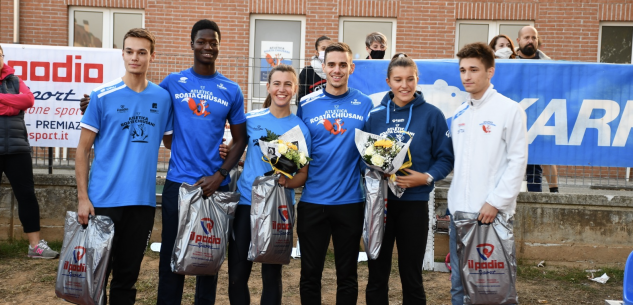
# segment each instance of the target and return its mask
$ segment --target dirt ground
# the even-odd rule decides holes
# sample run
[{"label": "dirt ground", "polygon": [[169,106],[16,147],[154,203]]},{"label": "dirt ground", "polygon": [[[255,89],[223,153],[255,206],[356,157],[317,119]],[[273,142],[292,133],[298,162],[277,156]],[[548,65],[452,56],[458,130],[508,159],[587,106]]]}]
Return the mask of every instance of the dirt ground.
[{"label": "dirt ground", "polygon": [[[584,271],[553,267],[538,268],[531,266],[521,266],[517,286],[521,304],[604,304],[604,299],[622,299],[622,282],[620,271],[606,284],[599,284],[584,278]],[[58,260],[37,260],[29,259],[25,257],[3,258],[0,262],[0,304],[69,304],[55,296],[54,289]],[[144,259],[140,277],[137,286],[138,291],[137,304],[155,304],[158,274],[158,254],[149,252]],[[424,286],[429,304],[450,304],[450,281],[448,273],[424,272]],[[284,296],[283,304],[300,304],[299,292],[300,260],[292,260],[289,266],[285,266],[283,270],[284,279],[283,286]],[[336,280],[332,255],[328,255],[323,276],[322,304],[335,304]],[[396,260],[394,262],[390,285],[390,304],[402,304],[401,287]],[[261,291],[260,265],[255,263],[250,281],[251,304],[258,304]],[[225,262],[219,278],[216,304],[229,304],[228,300],[226,263]],[[359,295],[358,304],[366,304],[364,296],[368,273],[367,263],[359,263]],[[187,277],[184,291],[183,304],[193,304],[193,298],[195,277]]]}]

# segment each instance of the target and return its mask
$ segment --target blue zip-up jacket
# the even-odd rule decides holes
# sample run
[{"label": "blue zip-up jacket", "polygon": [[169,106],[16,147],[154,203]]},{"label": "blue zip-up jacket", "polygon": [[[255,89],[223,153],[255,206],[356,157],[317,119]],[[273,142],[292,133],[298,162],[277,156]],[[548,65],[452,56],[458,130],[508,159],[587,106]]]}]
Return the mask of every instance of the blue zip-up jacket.
[{"label": "blue zip-up jacket", "polygon": [[[409,136],[402,131],[408,131],[413,137],[410,147],[412,162],[412,170],[423,173],[429,173],[436,182],[446,177],[453,170],[454,158],[450,134],[446,120],[441,110],[425,101],[421,92],[417,91],[414,100],[403,107],[397,106],[392,100],[393,94],[389,91],[383,99],[380,106],[375,107],[370,113],[364,127],[364,131],[383,136],[394,136],[400,141],[405,142],[409,140]],[[397,198],[390,190],[388,200],[421,201],[429,201],[429,194],[433,189],[433,184],[406,189],[401,198]]]}]

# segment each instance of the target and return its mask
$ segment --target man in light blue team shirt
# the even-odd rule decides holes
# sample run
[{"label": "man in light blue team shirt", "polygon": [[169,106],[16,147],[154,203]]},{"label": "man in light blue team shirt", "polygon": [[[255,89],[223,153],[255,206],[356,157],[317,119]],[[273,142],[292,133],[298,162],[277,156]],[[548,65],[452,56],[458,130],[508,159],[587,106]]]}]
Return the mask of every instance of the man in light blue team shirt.
[{"label": "man in light blue team shirt", "polygon": [[355,128],[362,129],[367,116],[373,105],[371,99],[357,90],[348,87],[348,79],[354,68],[351,49],[344,43],[333,43],[326,48],[323,69],[326,74],[327,82],[325,90],[312,93],[302,98],[297,116],[302,119],[310,131],[312,142],[311,162],[302,196],[297,208],[297,231],[300,241],[302,258],[301,263],[300,295],[302,304],[321,304],[321,281],[325,258],[331,237],[333,242],[337,277],[337,304],[356,304],[358,295],[357,270],[357,259],[363,224],[364,195],[361,188],[360,156],[355,145]]},{"label": "man in light blue team shirt", "polygon": [[[156,166],[160,144],[163,136],[172,134],[172,107],[168,92],[146,79],[148,67],[155,57],[154,47],[155,37],[146,29],[132,29],[123,38],[123,56],[126,72],[124,76],[97,88],[91,94],[92,106],[87,110],[81,122],[82,129],[76,155],[76,176],[78,192],[78,217],[81,224],[88,224],[89,215],[107,215],[114,221],[115,231],[107,275],[112,271],[113,276],[110,286],[110,304],[134,304],[136,295],[135,284],[138,278],[141,264],[153,227],[155,211],[155,188]],[[93,144],[95,155],[89,177],[89,154]]]}]

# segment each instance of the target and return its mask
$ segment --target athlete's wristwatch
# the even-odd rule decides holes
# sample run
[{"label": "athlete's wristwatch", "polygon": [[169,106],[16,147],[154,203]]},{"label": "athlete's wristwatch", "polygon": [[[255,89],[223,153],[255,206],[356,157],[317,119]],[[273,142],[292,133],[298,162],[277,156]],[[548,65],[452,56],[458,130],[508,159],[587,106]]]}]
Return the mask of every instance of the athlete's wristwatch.
[{"label": "athlete's wristwatch", "polygon": [[220,168],[218,171],[223,177],[227,177],[229,175],[229,171],[225,170],[227,169]]},{"label": "athlete's wristwatch", "polygon": [[434,180],[433,176],[428,173],[424,173],[428,175],[427,181],[427,185],[430,185]]}]

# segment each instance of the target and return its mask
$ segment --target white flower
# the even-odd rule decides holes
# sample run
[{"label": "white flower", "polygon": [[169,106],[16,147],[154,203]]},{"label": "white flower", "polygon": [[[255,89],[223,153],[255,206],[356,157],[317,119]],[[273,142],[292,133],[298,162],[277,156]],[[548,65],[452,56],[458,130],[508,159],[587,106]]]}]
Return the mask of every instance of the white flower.
[{"label": "white flower", "polygon": [[299,161],[302,166],[306,164],[307,162],[307,160],[305,154],[302,152],[300,152],[299,155]]},{"label": "white flower", "polygon": [[375,149],[374,149],[373,145],[371,145],[367,147],[364,153],[366,155],[373,155],[375,153]]},{"label": "white flower", "polygon": [[385,161],[383,157],[379,155],[373,155],[371,158],[371,163],[376,166],[382,167]]},{"label": "white flower", "polygon": [[278,150],[280,154],[285,154],[288,150],[288,146],[283,143],[279,143],[278,146]]}]

